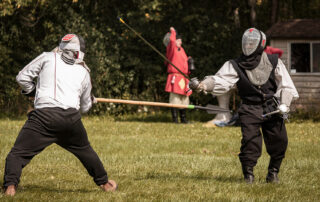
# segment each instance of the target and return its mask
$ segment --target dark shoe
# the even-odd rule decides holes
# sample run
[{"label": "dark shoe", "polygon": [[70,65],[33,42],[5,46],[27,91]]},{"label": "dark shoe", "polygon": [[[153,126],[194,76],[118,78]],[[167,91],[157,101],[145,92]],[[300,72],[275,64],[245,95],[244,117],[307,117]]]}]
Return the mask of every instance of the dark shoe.
[{"label": "dark shoe", "polygon": [[178,114],[177,109],[172,108],[171,110],[172,116],[172,120],[174,123],[178,123]]},{"label": "dark shoe", "polygon": [[269,171],[266,178],[266,182],[269,183],[277,183],[278,185],[279,181],[278,174],[278,170],[276,169],[272,170],[269,170]]},{"label": "dark shoe", "polygon": [[14,185],[9,185],[5,190],[5,195],[8,196],[14,196],[16,193],[16,186]]},{"label": "dark shoe", "polygon": [[182,109],[178,111],[180,111],[180,117],[181,123],[187,124],[188,122],[186,118],[186,109]]},{"label": "dark shoe", "polygon": [[254,175],[249,174],[245,174],[247,175],[244,175],[244,179],[247,184],[252,184],[254,181]]},{"label": "dark shoe", "polygon": [[113,180],[108,180],[108,182],[106,184],[102,185],[100,185],[100,186],[102,190],[107,192],[112,191],[110,192],[116,191],[117,187],[117,185],[115,181]]},{"label": "dark shoe", "polygon": [[252,184],[254,181],[253,167],[243,166],[242,169],[244,175],[244,179],[247,184]]}]

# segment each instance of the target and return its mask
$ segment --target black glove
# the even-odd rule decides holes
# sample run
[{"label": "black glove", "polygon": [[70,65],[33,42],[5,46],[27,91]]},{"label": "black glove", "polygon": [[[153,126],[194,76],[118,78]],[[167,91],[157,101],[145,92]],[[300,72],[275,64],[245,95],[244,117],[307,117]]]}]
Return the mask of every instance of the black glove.
[{"label": "black glove", "polygon": [[189,88],[193,90],[197,90],[197,88],[198,88],[200,83],[198,79],[196,78],[198,77],[194,77],[193,79],[192,77],[189,83]]},{"label": "black glove", "polygon": [[31,92],[27,93],[25,92],[27,91],[21,90],[21,94],[22,94],[28,97],[35,97],[36,91],[36,83],[35,82],[31,82],[34,84],[34,88]]}]

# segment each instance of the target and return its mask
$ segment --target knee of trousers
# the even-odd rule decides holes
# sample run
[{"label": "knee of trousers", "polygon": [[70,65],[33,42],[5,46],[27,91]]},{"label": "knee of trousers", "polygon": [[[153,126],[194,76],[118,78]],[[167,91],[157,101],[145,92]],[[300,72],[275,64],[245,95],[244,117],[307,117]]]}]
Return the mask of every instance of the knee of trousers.
[{"label": "knee of trousers", "polygon": [[19,158],[19,156],[15,155],[12,151],[7,155],[6,160],[6,162],[13,160],[18,160]]},{"label": "knee of trousers", "polygon": [[277,134],[273,137],[275,138],[270,142],[272,148],[272,144],[274,146],[279,145],[276,147],[280,148],[283,147],[281,148],[286,148],[288,144],[288,139],[287,134]]},{"label": "knee of trousers", "polygon": [[14,163],[15,164],[21,164],[22,168],[28,164],[33,157],[35,155],[20,155],[20,154],[13,151],[9,151],[11,152],[7,155],[6,159],[6,163],[10,164]]},{"label": "knee of trousers", "polygon": [[15,155],[11,153],[9,153],[6,158],[5,160],[6,164],[6,167],[9,167],[7,166],[12,167],[14,164],[14,166],[18,164],[22,164],[22,159],[18,156]]}]

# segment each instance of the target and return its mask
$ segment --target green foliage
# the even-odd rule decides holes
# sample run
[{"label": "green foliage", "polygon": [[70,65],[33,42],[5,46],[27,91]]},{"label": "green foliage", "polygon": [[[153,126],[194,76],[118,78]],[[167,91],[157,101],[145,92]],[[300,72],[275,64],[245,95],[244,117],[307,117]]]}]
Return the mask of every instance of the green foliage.
[{"label": "green foliage", "polygon": [[[6,197],[0,192],[0,201],[147,201],[319,201],[320,195],[320,165],[319,156],[320,148],[319,123],[303,122],[305,123],[287,123],[287,128],[289,139],[288,149],[279,174],[280,184],[269,184],[265,183],[269,158],[265,148],[254,170],[255,182],[252,186],[244,183],[238,155],[240,148],[241,133],[239,127],[215,128],[204,128],[200,122],[185,125],[162,122],[157,122],[159,116],[166,120],[164,115],[154,114],[156,115],[147,117],[146,122],[139,120],[124,117],[116,121],[111,117],[97,116],[87,117],[82,120],[86,127],[91,145],[99,156],[107,171],[110,179],[115,180],[119,186],[118,191],[113,193],[104,193],[95,184],[79,160],[69,152],[54,144],[48,147],[33,159],[23,170],[17,193],[14,198]],[[3,184],[4,169],[6,156],[12,147],[24,120],[0,119],[0,180],[0,184]]]},{"label": "green foliage", "polygon": [[[14,78],[22,68],[38,55],[45,51],[50,51],[59,44],[61,37],[67,33],[75,33],[83,36],[87,45],[86,62],[91,69],[93,92],[96,97],[105,97],[157,101],[168,101],[168,95],[164,90],[166,79],[166,69],[162,58],[117,20],[117,16],[121,16],[124,20],[165,55],[165,48],[162,43],[163,36],[171,26],[175,27],[183,37],[184,47],[188,55],[194,58],[197,69],[191,76],[201,78],[206,75],[214,74],[225,61],[238,56],[240,52],[241,34],[250,24],[249,16],[250,12],[246,1],[221,0],[207,1],[175,0],[129,0],[125,1],[109,0],[105,1],[79,0],[23,0],[3,0],[0,4],[0,77],[0,108],[2,113],[10,113],[21,114],[30,106],[26,99],[19,95],[19,87]],[[292,12],[279,12],[279,19],[301,18],[305,17],[314,18],[319,17],[319,0],[314,0],[303,6],[305,1],[299,0],[294,4],[292,0],[279,3],[279,10],[286,8]],[[257,27],[266,30],[271,24],[268,16],[271,11],[270,0],[262,0],[256,8],[257,16]],[[137,109],[133,106],[118,106],[114,107],[107,104],[103,104],[95,107],[91,112],[96,113],[123,113]],[[211,96],[193,95],[191,99],[194,104],[212,102]],[[239,10],[240,25],[235,24],[234,13],[235,9]]]},{"label": "green foliage", "polygon": [[292,119],[290,116],[290,120],[297,122],[302,122],[306,120],[309,120],[315,122],[319,122],[320,120],[320,114],[316,107],[312,110],[306,111],[302,109],[300,109],[296,110],[292,116]]}]

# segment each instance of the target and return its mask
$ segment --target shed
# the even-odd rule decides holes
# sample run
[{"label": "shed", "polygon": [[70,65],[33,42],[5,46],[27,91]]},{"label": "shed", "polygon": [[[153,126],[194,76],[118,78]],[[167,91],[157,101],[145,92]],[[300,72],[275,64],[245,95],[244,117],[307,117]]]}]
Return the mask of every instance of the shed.
[{"label": "shed", "polygon": [[270,42],[270,46],[282,49],[283,53],[281,59],[286,66],[301,97],[293,103],[294,107],[310,110],[320,110],[320,19],[295,19],[284,22],[279,22],[275,24],[269,29],[266,32],[267,38]]}]

